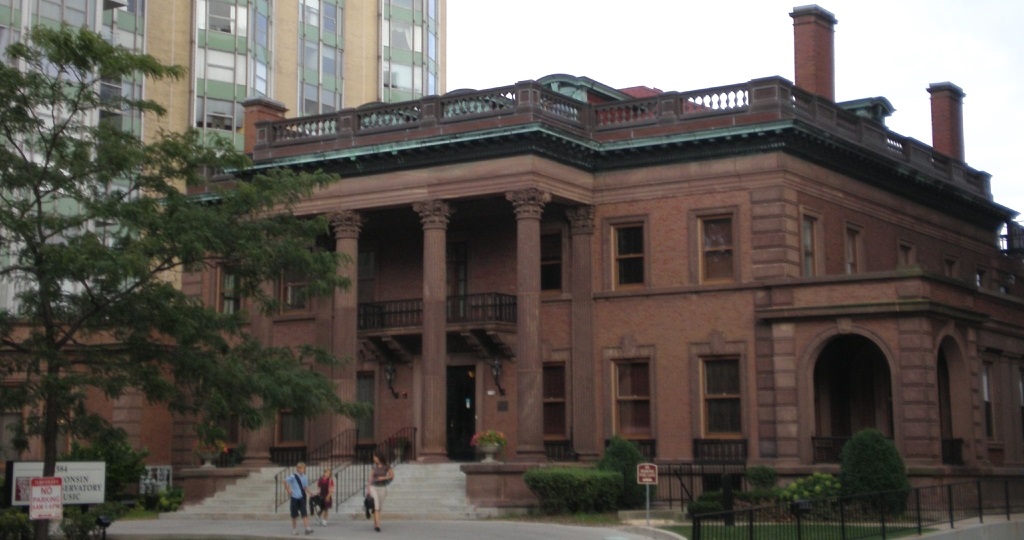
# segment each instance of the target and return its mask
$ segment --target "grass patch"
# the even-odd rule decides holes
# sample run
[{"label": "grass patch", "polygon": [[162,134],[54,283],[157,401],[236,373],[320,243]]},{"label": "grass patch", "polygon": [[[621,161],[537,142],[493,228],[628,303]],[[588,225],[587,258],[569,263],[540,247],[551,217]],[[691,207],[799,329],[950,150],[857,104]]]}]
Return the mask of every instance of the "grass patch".
[{"label": "grass patch", "polygon": [[550,515],[536,514],[530,514],[518,516],[504,516],[491,519],[505,521],[520,521],[527,522],[548,523],[566,525],[589,526],[615,526],[621,523],[616,512],[607,512],[603,513],[587,513],[565,514]]},{"label": "grass patch", "polygon": [[117,519],[122,520],[137,520],[154,519],[158,518],[159,514],[156,510],[149,510],[145,509],[140,506],[135,506],[129,510],[126,514]]},{"label": "grass patch", "polygon": [[[717,524],[703,534],[715,540],[743,540],[749,538],[749,532],[748,527],[741,525],[726,528]],[[801,537],[806,539],[821,538],[842,538],[842,528],[837,525],[814,524],[802,526]],[[764,524],[755,526],[757,537],[778,538],[797,538],[794,524]],[[845,529],[846,535],[866,540],[883,538],[879,527],[847,525]],[[658,528],[680,535],[686,538],[692,538],[692,527],[688,525],[659,526]],[[894,532],[887,532],[885,538],[896,538],[917,536],[916,528]],[[936,529],[923,528],[922,534],[935,533]]]}]

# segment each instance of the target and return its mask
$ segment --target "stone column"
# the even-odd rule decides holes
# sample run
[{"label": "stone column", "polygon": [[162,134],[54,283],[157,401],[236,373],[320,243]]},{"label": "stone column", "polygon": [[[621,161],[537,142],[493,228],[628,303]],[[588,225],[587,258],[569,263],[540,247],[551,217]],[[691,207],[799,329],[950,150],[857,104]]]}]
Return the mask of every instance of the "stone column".
[{"label": "stone column", "polygon": [[423,256],[423,282],[422,391],[422,414],[420,434],[421,459],[425,461],[447,461],[446,420],[446,377],[447,355],[446,332],[447,328],[446,307],[447,293],[446,270],[446,232],[451,210],[447,203],[437,200],[414,203],[413,208],[420,216],[424,233]]},{"label": "stone column", "polygon": [[576,206],[566,212],[571,226],[571,293],[572,297],[571,312],[571,344],[572,440],[574,449],[582,460],[597,460],[601,450],[596,422],[596,391],[593,325],[592,240],[594,229],[594,206]]},{"label": "stone column", "polygon": [[506,197],[513,205],[517,221],[517,351],[518,445],[515,459],[523,461],[545,461],[543,439],[543,408],[542,369],[540,339],[540,224],[543,208],[550,199],[550,194],[533,188],[507,193]]},{"label": "stone column", "polygon": [[[359,345],[357,333],[358,329],[358,242],[363,222],[361,214],[353,211],[342,211],[329,216],[330,221],[335,238],[335,253],[349,256],[351,260],[350,264],[338,266],[338,274],[348,278],[350,282],[347,290],[335,290],[333,297],[332,316],[333,323],[330,341],[330,350],[333,355],[343,361],[344,365],[332,368],[330,376],[335,386],[336,393],[343,401],[354,401],[356,392],[356,376]],[[332,415],[330,426],[332,437],[355,427],[354,420],[341,415]]]},{"label": "stone column", "polygon": [[[242,464],[247,467],[258,467],[270,465],[270,448],[275,444],[276,420],[270,420],[258,430],[243,430],[240,436],[241,442],[246,445],[246,454]],[[273,346],[273,341],[272,337],[273,325],[272,315],[264,314],[254,305],[250,304],[250,332],[253,338],[265,346]],[[269,296],[274,296],[275,281],[265,283],[261,286],[263,293]]]}]

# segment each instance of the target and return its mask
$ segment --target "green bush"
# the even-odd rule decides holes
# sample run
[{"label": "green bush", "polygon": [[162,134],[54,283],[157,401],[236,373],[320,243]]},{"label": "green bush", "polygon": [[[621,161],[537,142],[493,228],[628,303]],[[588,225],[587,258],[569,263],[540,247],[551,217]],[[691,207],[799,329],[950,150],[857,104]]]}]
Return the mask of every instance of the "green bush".
[{"label": "green bush", "polygon": [[127,509],[123,504],[116,502],[107,502],[102,504],[90,507],[87,511],[83,511],[81,507],[70,506],[65,508],[64,517],[60,524],[60,528],[66,540],[94,540],[102,537],[102,530],[97,524],[97,517],[104,516],[113,521],[127,513]]},{"label": "green bush", "polygon": [[179,509],[183,501],[183,491],[179,488],[169,488],[154,494],[148,494],[143,496],[141,500],[142,507],[147,510],[151,510],[161,512],[172,512]]},{"label": "green bush", "polygon": [[597,463],[597,470],[619,472],[622,476],[622,486],[618,503],[618,508],[622,509],[641,508],[646,503],[644,487],[637,483],[636,473],[637,465],[645,462],[638,446],[634,442],[615,436],[611,440],[605,450],[605,454]]},{"label": "green bush", "polygon": [[777,480],[777,472],[773,468],[766,466],[755,466],[747,469],[745,474],[748,484],[752,490],[768,490],[775,487]]},{"label": "green bush", "polygon": [[712,491],[702,494],[697,500],[691,501],[687,504],[687,511],[690,517],[710,513],[715,513],[724,511],[723,500],[723,493],[720,491]]},{"label": "green bush", "polygon": [[524,474],[524,482],[539,499],[541,511],[546,514],[606,512],[617,508],[623,477],[617,472],[575,467],[532,468]]},{"label": "green bush", "polygon": [[781,488],[773,487],[774,488],[761,489],[761,488],[738,492],[734,495],[736,500],[743,501],[753,505],[772,503],[778,500],[782,492]]},{"label": "green bush", "polygon": [[843,494],[849,496],[868,494],[877,494],[870,497],[871,506],[890,514],[899,513],[905,509],[910,488],[905,465],[894,444],[879,431],[874,429],[859,431],[844,446],[842,450],[840,479]]},{"label": "green bush", "polygon": [[0,512],[0,540],[31,540],[33,537],[33,530],[27,514],[15,508],[10,508]]},{"label": "green bush", "polygon": [[795,480],[786,486],[780,491],[779,498],[784,501],[810,500],[837,497],[841,494],[841,482],[829,474],[816,472],[809,476]]},{"label": "green bush", "polygon": [[146,472],[144,460],[148,455],[148,450],[135,450],[128,441],[126,432],[119,428],[110,428],[105,430],[90,443],[89,447],[73,441],[71,450],[67,455],[60,457],[60,460],[71,461],[104,461],[106,465],[106,480],[105,497],[107,501],[118,501],[123,498],[128,487],[137,485],[139,478]]}]

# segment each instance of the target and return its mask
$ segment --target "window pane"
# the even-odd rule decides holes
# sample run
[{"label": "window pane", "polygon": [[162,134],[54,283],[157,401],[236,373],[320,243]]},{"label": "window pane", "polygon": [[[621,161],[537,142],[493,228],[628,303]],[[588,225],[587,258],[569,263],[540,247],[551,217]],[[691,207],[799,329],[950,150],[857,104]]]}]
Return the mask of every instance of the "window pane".
[{"label": "window pane", "polygon": [[648,400],[639,400],[637,401],[623,401],[619,403],[619,413],[618,418],[619,422],[618,431],[620,435],[650,435],[650,409]]},{"label": "window pane", "polygon": [[543,371],[543,399],[565,399],[565,367],[561,365],[554,366],[544,366]]},{"label": "window pane", "polygon": [[703,238],[705,249],[732,247],[732,227],[731,218],[722,218],[718,219],[713,219],[705,220],[703,230],[704,236]]},{"label": "window pane", "polygon": [[292,413],[281,413],[279,418],[280,424],[280,442],[304,442],[305,438],[305,425],[303,419]]},{"label": "window pane", "polygon": [[553,436],[563,436],[567,434],[566,417],[566,410],[564,402],[556,402],[554,403],[545,403],[543,407],[544,423],[544,435]]},{"label": "window pane", "polygon": [[639,226],[633,226],[631,227],[621,227],[616,229],[616,240],[617,254],[621,256],[643,254],[643,228]]},{"label": "window pane", "polygon": [[707,431],[710,433],[736,433],[741,431],[740,424],[740,399],[714,399],[707,401]]},{"label": "window pane", "polygon": [[705,256],[705,279],[730,278],[733,273],[733,259],[731,250],[719,251],[708,252]]},{"label": "window pane", "polygon": [[649,390],[648,363],[625,363],[618,366],[618,397],[647,397],[650,395]]},{"label": "window pane", "polygon": [[541,290],[560,290],[562,286],[562,237],[560,233],[555,234],[546,234],[541,237]]},{"label": "window pane", "polygon": [[706,392],[709,395],[734,395],[739,393],[739,366],[737,360],[716,360],[705,362]]}]

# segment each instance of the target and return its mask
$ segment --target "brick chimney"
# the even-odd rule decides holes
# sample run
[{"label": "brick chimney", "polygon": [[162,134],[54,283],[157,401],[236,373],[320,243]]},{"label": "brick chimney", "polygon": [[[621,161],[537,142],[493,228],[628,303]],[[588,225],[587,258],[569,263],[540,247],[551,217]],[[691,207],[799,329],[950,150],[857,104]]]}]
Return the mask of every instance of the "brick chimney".
[{"label": "brick chimney", "polygon": [[935,150],[963,162],[965,157],[964,150],[962,103],[965,94],[961,88],[949,82],[932,83],[927,89],[931,95],[932,145]]},{"label": "brick chimney", "polygon": [[247,99],[242,103],[244,111],[243,129],[244,141],[244,152],[251,156],[255,147],[259,143],[266,142],[266,134],[258,131],[256,124],[260,122],[286,119],[285,115],[288,110],[283,103],[264,97],[253,97]]},{"label": "brick chimney", "polygon": [[832,13],[816,5],[795,7],[790,15],[794,21],[795,83],[798,88],[835,102],[834,37],[834,26],[838,22]]}]

